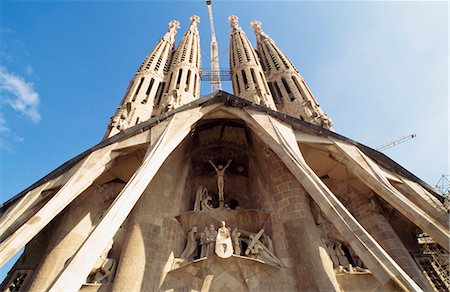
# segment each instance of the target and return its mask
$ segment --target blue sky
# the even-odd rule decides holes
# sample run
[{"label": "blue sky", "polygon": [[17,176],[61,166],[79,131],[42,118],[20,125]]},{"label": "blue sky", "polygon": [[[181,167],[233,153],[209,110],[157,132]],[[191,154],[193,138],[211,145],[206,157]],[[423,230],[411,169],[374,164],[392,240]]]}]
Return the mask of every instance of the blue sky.
[{"label": "blue sky", "polygon": [[[449,114],[448,91],[448,2],[371,2],[237,1],[214,1],[215,22],[222,67],[228,69],[228,54],[230,28],[227,17],[233,14],[238,15],[240,24],[253,44],[255,38],[249,22],[255,18],[262,21],[264,31],[275,40],[301,73],[324,110],[333,120],[336,132],[374,148],[393,139],[413,133],[417,134],[416,138],[385,151],[388,156],[429,184],[434,185],[443,173],[448,173]],[[176,38],[177,44],[189,23],[190,15],[199,15],[203,66],[208,68],[210,34],[207,10],[204,1],[70,1],[1,1],[0,106],[0,203],[5,201],[71,158],[99,142],[103,135],[108,121],[118,105],[127,86],[145,56],[167,30],[167,23],[174,18],[182,24]],[[202,95],[209,93],[209,85],[205,81],[202,85]],[[231,92],[231,85],[225,82],[224,89]]]}]

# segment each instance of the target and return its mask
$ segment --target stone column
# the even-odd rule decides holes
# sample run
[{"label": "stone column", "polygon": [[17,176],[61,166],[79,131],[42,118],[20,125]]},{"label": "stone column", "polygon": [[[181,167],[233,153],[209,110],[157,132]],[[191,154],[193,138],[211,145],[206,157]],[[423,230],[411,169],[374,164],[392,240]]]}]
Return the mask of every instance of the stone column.
[{"label": "stone column", "polygon": [[49,289],[50,285],[64,268],[67,261],[72,257],[88,236],[92,228],[94,220],[99,220],[100,216],[108,207],[104,202],[109,200],[113,194],[117,194],[120,190],[121,184],[113,184],[100,190],[92,186],[87,191],[74,201],[66,211],[62,215],[54,229],[49,245],[47,248],[47,252],[39,266],[29,290],[32,291],[43,291]]},{"label": "stone column", "polygon": [[267,203],[262,206],[273,206],[270,210],[266,210],[272,213],[272,224],[275,253],[289,265],[293,268],[298,291],[340,291],[331,262],[327,254],[325,246],[321,239],[319,231],[315,223],[310,207],[310,199],[308,194],[275,153],[274,153],[266,147],[265,152],[266,159],[259,159],[258,163],[262,169],[262,173],[266,173],[268,177],[266,179],[273,188],[270,190],[272,193]]},{"label": "stone column", "polygon": [[374,197],[369,198],[366,196],[352,191],[347,193],[351,201],[349,207],[355,217],[360,223],[374,238],[392,258],[424,291],[432,290],[428,282],[414,260],[411,256],[401,240],[393,229],[388,220],[384,215],[378,200]]},{"label": "stone column", "polygon": [[189,168],[189,164],[184,157],[184,148],[179,146],[169,157],[144,192],[131,213],[129,228],[117,269],[113,287],[113,291],[157,291],[170,267],[174,257],[179,256],[185,243],[185,238],[175,216],[186,210],[181,197],[189,192],[185,190],[185,183]]}]

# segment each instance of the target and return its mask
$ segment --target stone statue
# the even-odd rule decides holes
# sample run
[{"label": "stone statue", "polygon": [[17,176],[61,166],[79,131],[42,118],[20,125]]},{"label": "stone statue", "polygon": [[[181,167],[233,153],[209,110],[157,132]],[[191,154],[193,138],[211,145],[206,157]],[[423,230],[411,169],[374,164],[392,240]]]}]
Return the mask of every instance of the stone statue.
[{"label": "stone statue", "polygon": [[202,248],[201,255],[201,257],[206,257],[210,255],[210,253],[209,249],[210,245],[209,245],[211,237],[210,235],[209,228],[207,227],[205,227],[204,231],[201,233],[204,233],[204,237],[203,241],[204,241]]},{"label": "stone statue", "polygon": [[339,261],[339,265],[346,267],[350,264],[347,257],[346,257],[345,253],[342,248],[342,244],[339,242],[338,242],[334,245],[334,249],[336,253],[336,255]]},{"label": "stone statue", "polygon": [[325,241],[325,243],[327,250],[329,256],[333,264],[333,268],[335,268],[339,266],[339,260],[337,256],[336,252],[334,248],[334,244],[330,241]]},{"label": "stone statue", "polygon": [[207,193],[207,191],[205,187],[201,186],[200,185],[196,193],[196,196],[194,204],[194,211],[200,211],[201,209],[201,204],[203,200],[203,199]]},{"label": "stone statue", "polygon": [[200,258],[202,258],[206,256],[207,239],[205,231],[204,231],[200,233],[200,243],[199,241],[200,247]]},{"label": "stone statue", "polygon": [[108,254],[112,248],[113,244],[112,238],[108,245],[103,252],[94,265],[86,280],[87,283],[101,284],[111,282],[116,266],[116,262],[113,258],[108,258]]},{"label": "stone statue", "polygon": [[219,257],[224,258],[230,258],[233,253],[233,245],[232,243],[229,229],[226,226],[225,221],[221,221],[221,226],[218,230],[215,245],[215,252]]},{"label": "stone statue", "polygon": [[247,255],[251,254],[249,255],[252,257],[263,261],[269,264],[281,267],[283,267],[281,260],[280,260],[258,239],[257,235],[253,234],[252,234],[248,237],[252,240],[248,247],[245,253]]},{"label": "stone statue", "polygon": [[238,230],[237,228],[234,228],[231,234],[231,238],[232,238],[234,254],[236,255],[240,255],[241,254],[240,239],[241,234]]},{"label": "stone statue", "polygon": [[261,238],[261,242],[273,253],[274,253],[273,244],[272,240],[271,239],[268,235],[264,234],[263,234]]},{"label": "stone statue", "polygon": [[207,194],[207,191],[205,195],[205,192],[204,195],[201,201],[201,210],[206,210],[210,211],[215,209],[214,208],[210,202],[211,200],[212,202],[212,198],[211,196]]},{"label": "stone statue", "polygon": [[208,246],[208,252],[207,256],[211,256],[214,254],[215,246],[215,241],[217,236],[217,232],[215,228],[214,224],[211,224],[209,229]]},{"label": "stone statue", "polygon": [[185,248],[180,256],[182,258],[190,258],[194,253],[197,248],[197,244],[198,246],[196,239],[197,228],[198,227],[194,226],[187,236],[187,242]]},{"label": "stone statue", "polygon": [[221,165],[216,166],[210,159],[209,162],[212,165],[216,172],[217,176],[217,181],[219,198],[220,206],[223,207],[224,201],[224,175],[226,170],[229,166],[231,163],[232,162],[231,158],[225,166]]}]

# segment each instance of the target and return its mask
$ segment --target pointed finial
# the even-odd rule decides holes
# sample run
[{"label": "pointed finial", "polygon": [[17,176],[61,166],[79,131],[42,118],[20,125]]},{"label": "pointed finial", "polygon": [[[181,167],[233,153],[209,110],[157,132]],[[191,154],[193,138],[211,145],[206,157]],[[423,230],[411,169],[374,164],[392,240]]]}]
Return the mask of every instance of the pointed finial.
[{"label": "pointed finial", "polygon": [[190,17],[190,21],[191,27],[192,25],[197,26],[197,25],[200,21],[200,17],[196,15],[194,15]]},{"label": "pointed finial", "polygon": [[251,26],[253,27],[255,35],[257,35],[261,34],[262,31],[261,26],[262,28],[262,23],[258,20],[252,20],[251,22]]},{"label": "pointed finial", "polygon": [[179,28],[180,28],[180,24],[177,20],[173,20],[169,22],[169,33],[173,35],[176,35],[178,27]]},{"label": "pointed finial", "polygon": [[238,17],[234,15],[232,15],[228,17],[230,23],[232,27],[233,28],[237,28],[239,27],[238,22]]}]

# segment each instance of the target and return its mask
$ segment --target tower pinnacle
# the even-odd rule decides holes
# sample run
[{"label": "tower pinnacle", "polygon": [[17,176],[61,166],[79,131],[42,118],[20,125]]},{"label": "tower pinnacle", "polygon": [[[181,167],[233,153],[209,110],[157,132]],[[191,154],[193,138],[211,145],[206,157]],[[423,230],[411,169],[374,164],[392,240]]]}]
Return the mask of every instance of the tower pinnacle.
[{"label": "tower pinnacle", "polygon": [[197,26],[200,21],[200,17],[196,15],[194,15],[190,17],[190,25],[193,26]]},{"label": "tower pinnacle", "polygon": [[173,50],[175,40],[174,38],[180,25],[178,21],[174,20],[169,23],[169,28],[166,34],[162,37],[154,48],[147,56],[131,81],[122,101],[113,117],[111,119],[106,132],[104,138],[110,137],[125,129],[144,121],[151,117],[154,106],[154,101],[160,101],[164,85],[163,81],[169,66],[170,60]]},{"label": "tower pinnacle", "polygon": [[201,21],[199,16],[194,15],[190,17],[190,25],[184,34],[177,48],[172,57],[170,67],[164,81],[164,90],[161,98],[156,101],[153,115],[157,115],[166,111],[171,110],[192,101],[200,96],[200,69],[201,65],[200,44],[198,28],[198,23]]},{"label": "tower pinnacle", "polygon": [[275,110],[275,105],[263,73],[263,69],[260,64],[259,59],[256,53],[244,32],[238,24],[238,17],[233,15],[228,18],[232,27],[232,31],[230,35],[230,65],[232,78],[233,90],[234,94],[257,104],[264,105]]},{"label": "tower pinnacle", "polygon": [[277,107],[280,111],[293,116],[296,116],[306,121],[329,129],[333,129],[331,119],[322,111],[303,78],[284,53],[278,47],[272,39],[263,32],[261,22],[257,20],[253,20],[251,24],[257,39],[257,46],[262,67],[267,78],[267,82]]},{"label": "tower pinnacle", "polygon": [[230,24],[233,29],[234,30],[240,28],[238,22],[238,17],[236,15],[232,15],[228,17]]}]

